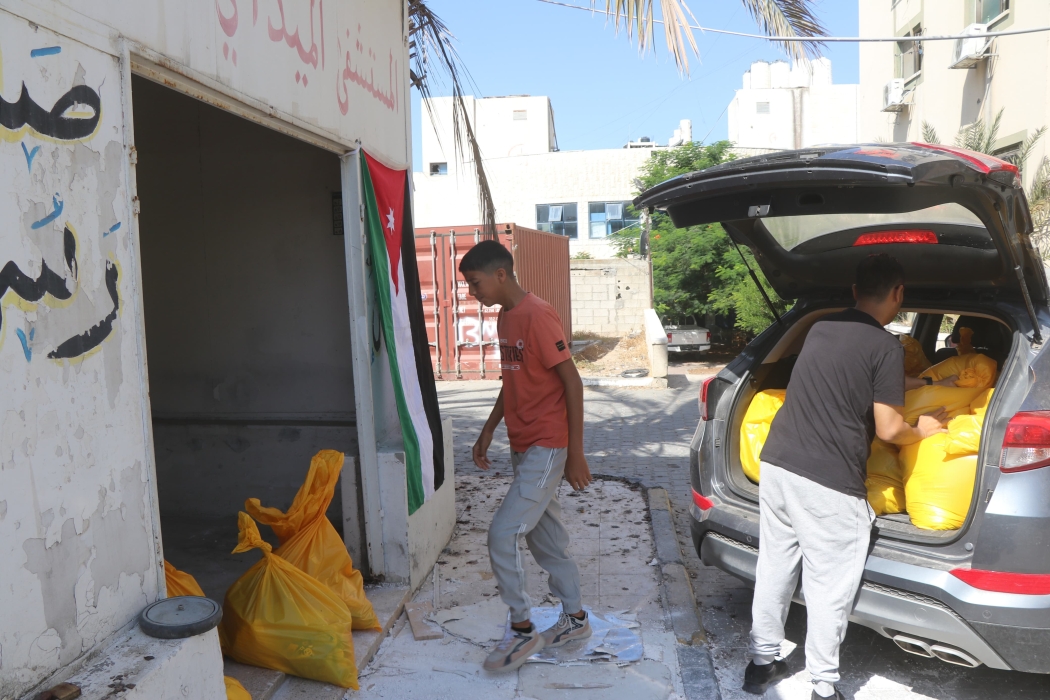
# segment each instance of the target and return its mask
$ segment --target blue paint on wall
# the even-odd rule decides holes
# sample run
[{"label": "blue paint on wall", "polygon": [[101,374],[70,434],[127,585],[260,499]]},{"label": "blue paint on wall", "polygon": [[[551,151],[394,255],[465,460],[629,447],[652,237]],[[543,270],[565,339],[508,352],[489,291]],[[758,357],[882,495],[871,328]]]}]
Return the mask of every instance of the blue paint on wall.
[{"label": "blue paint on wall", "polygon": [[117,222],[117,223],[113,225],[110,229],[103,233],[103,237],[105,237],[121,228],[121,222]]},{"label": "blue paint on wall", "polygon": [[[29,347],[26,335],[22,329],[16,329],[16,334],[21,344],[27,361],[31,361],[32,351]],[[31,340],[36,329],[30,331],[29,339]]]},{"label": "blue paint on wall", "polygon": [[33,161],[38,153],[40,152],[41,148],[40,146],[34,146],[32,150],[28,150],[24,142],[22,142],[21,146],[26,158],[27,162],[27,166],[30,171],[32,166]]},{"label": "blue paint on wall", "polygon": [[52,46],[50,47],[44,47],[31,50],[30,56],[34,58],[38,57],[54,55],[61,52],[61,46]]},{"label": "blue paint on wall", "polygon": [[52,222],[60,216],[63,210],[64,203],[60,195],[57,192],[53,197],[53,201],[54,211],[40,220],[31,224],[31,228],[35,230],[40,228]]}]

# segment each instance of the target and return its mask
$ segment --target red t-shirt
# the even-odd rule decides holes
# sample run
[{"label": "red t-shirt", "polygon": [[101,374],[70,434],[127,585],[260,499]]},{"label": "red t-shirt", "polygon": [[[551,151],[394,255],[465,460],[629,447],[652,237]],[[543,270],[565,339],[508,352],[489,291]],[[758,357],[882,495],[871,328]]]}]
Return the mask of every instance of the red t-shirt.
[{"label": "red t-shirt", "polygon": [[568,448],[568,429],[564,385],[554,367],[572,356],[565,336],[561,320],[551,305],[529,292],[514,308],[501,310],[498,321],[503,386],[504,416],[511,448],[515,452],[523,452],[533,446]]}]

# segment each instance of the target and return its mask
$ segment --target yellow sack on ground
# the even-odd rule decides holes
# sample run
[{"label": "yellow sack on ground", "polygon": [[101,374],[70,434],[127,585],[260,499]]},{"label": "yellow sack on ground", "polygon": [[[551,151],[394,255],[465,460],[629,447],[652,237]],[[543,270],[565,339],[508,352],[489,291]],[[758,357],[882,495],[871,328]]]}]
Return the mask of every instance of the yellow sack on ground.
[{"label": "yellow sack on ground", "polygon": [[872,443],[870,456],[867,463],[867,475],[865,483],[869,502],[876,514],[881,515],[905,512],[905,494],[902,470],[899,461],[897,447],[876,438]]},{"label": "yellow sack on ground", "polygon": [[312,458],[306,479],[286,514],[276,508],[262,507],[258,498],[248,499],[244,507],[253,518],[272,527],[281,544],[275,553],[300,569],[328,586],[344,601],[352,615],[355,629],[381,629],[372,605],[365,596],[362,574],[354,568],[346,546],[325,514],[333,497],[344,459],[342,451],[322,450]]},{"label": "yellow sack on ground", "polygon": [[167,593],[167,597],[188,596],[198,596],[205,597],[204,593],[192,575],[178,570],[165,559],[164,565]]},{"label": "yellow sack on ground", "polygon": [[227,698],[227,700],[252,700],[251,695],[238,680],[228,676],[224,676],[224,680]]},{"label": "yellow sack on ground", "polygon": [[950,436],[946,433],[938,433],[919,442],[900,448],[900,460],[903,468],[907,510],[914,525],[920,528],[934,530],[959,529],[965,521],[971,502],[975,480],[977,461],[976,455],[954,457],[945,453]]},{"label": "yellow sack on ground", "polygon": [[966,388],[977,388],[983,391],[995,383],[997,372],[997,364],[995,360],[983,354],[966,354],[951,357],[922,372],[919,377],[930,377],[935,381],[940,381],[954,375],[958,377],[955,387]]},{"label": "yellow sack on ground", "polygon": [[352,617],[344,602],[328,587],[271,551],[271,546],[262,540],[256,525],[247,513],[238,514],[239,542],[233,554],[260,548],[264,557],[231,586],[226,595],[219,631],[220,643],[224,654],[237,661],[347,688],[358,689],[357,672],[352,635]]},{"label": "yellow sack on ground", "polygon": [[931,363],[926,356],[920,343],[910,335],[902,334],[898,338],[904,347],[905,355],[904,366],[906,376],[913,377],[917,377],[922,372],[931,366]]},{"label": "yellow sack on ground", "polygon": [[740,458],[745,475],[753,482],[758,483],[760,476],[760,456],[773,419],[783,404],[786,394],[786,390],[766,390],[756,394],[748,408],[741,427]]}]

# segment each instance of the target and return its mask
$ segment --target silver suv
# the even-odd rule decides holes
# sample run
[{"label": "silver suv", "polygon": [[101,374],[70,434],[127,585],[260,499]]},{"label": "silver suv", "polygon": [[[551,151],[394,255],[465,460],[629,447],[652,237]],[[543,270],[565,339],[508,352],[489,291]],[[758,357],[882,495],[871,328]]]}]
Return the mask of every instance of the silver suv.
[{"label": "silver suv", "polygon": [[1042,344],[1050,326],[1047,280],[1041,259],[1030,242],[1032,223],[1016,166],[982,154],[929,144],[874,144],[801,150],[739,160],[669,180],[640,195],[634,206],[666,211],[678,227],[721,222],[735,243],[748,246],[777,294],[797,301],[791,310],[759,336],[725,369],[702,385],[700,422],[691,443],[692,537],[701,560],[753,584],[759,544],[758,486],[744,476],[739,456],[741,420],[756,391],[786,387],[794,361],[810,327],[821,315],[853,305],[850,290],[858,260],[871,253],[886,252],[899,259],[906,271],[905,310],[915,314],[911,332],[933,360],[943,316],[951,313],[974,329],[973,345],[999,362],[1000,377],[984,425],[971,504],[965,523],[958,530],[934,531],[914,527],[906,514],[878,517],[852,620],[894,640],[903,650],[955,664],[1050,674],[1050,356]]}]

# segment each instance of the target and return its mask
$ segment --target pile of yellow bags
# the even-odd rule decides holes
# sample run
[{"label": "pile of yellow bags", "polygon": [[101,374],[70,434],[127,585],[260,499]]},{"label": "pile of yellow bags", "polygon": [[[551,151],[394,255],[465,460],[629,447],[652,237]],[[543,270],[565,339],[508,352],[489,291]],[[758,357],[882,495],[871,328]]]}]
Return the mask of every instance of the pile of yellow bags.
[{"label": "pile of yellow bags", "polygon": [[[947,425],[947,431],[900,449],[875,438],[867,465],[866,487],[870,504],[877,515],[907,512],[916,527],[934,530],[958,529],[965,521],[971,501],[982,425],[997,376],[997,362],[983,355],[971,354],[953,357],[918,373],[939,382],[952,376],[958,376],[955,387],[928,386],[906,392],[903,418],[913,425],[920,415],[944,408],[951,419]],[[760,456],[773,419],[783,404],[786,392],[782,390],[766,390],[755,395],[744,417],[740,438],[740,459],[745,475],[756,484],[760,479]],[[902,336],[907,358],[909,345]]]},{"label": "pile of yellow bags", "polygon": [[190,596],[197,596],[204,597],[205,595],[203,591],[193,576],[187,573],[178,570],[165,559],[164,565],[167,593],[167,597]]},{"label": "pile of yellow bags", "polygon": [[[260,548],[264,558],[246,572],[227,592],[220,629],[220,643],[225,654],[238,661],[349,688],[358,689],[352,629],[381,629],[371,604],[365,597],[361,573],[355,570],[344,544],[324,513],[332,500],[344,459],[343,453],[324,449],[313,458],[305,481],[287,512],[261,506],[259,499],[249,499],[245,506],[249,513],[239,513],[239,543],[234,553]],[[281,545],[275,552],[260,535],[252,515],[272,527]]]},{"label": "pile of yellow bags", "polygon": [[916,377],[932,365],[927,358],[920,343],[910,335],[903,334],[899,336],[899,340],[904,347],[905,357],[905,374],[909,377]]}]

